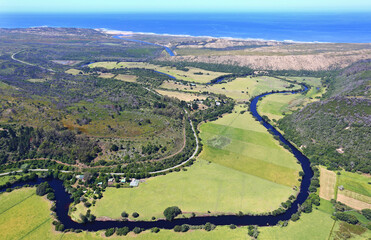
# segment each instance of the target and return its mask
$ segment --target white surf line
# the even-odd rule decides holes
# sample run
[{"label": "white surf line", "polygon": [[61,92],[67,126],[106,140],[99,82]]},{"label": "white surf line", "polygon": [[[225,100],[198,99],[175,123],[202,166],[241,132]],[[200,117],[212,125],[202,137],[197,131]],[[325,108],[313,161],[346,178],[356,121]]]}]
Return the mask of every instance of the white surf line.
[{"label": "white surf line", "polygon": [[15,55],[24,51],[25,50],[22,50],[17,52],[12,54],[11,56],[12,60],[19,62],[23,64],[25,64],[31,66],[35,66],[46,70],[52,72],[56,72],[53,69],[47,68],[34,64],[23,61],[16,58],[15,59]]}]

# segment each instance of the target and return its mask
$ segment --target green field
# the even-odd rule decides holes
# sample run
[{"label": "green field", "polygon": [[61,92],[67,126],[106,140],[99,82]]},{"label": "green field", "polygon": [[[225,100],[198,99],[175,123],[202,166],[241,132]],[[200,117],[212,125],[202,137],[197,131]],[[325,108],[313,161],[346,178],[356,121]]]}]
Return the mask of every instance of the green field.
[{"label": "green field", "polygon": [[99,67],[103,67],[108,69],[119,68],[141,68],[153,70],[168,74],[175,77],[180,80],[183,80],[191,82],[202,83],[206,83],[222,75],[226,75],[227,73],[216,72],[190,67],[186,67],[190,70],[187,71],[179,70],[174,67],[166,66],[161,66],[143,62],[118,62],[120,63],[114,62],[97,62],[89,65],[90,68]]},{"label": "green field", "polygon": [[[130,213],[137,212],[140,214],[140,219],[149,219],[153,216],[158,217],[163,217],[162,213],[165,208],[176,205],[180,207],[183,212],[191,213],[204,214],[209,211],[212,213],[236,213],[240,211],[247,213],[256,213],[270,211],[277,209],[281,202],[285,201],[294,191],[289,187],[279,184],[214,163],[208,163],[207,161],[199,160],[194,164],[188,170],[148,179],[145,183],[141,183],[138,188],[109,188],[105,191],[101,200],[98,200],[95,207],[91,207],[92,213],[99,217],[119,218],[122,211]],[[78,210],[72,214],[74,217],[78,217],[81,212],[86,212],[86,208],[81,203],[77,206]],[[261,201],[266,195],[273,196]]]},{"label": "green field", "polygon": [[289,187],[299,186],[298,180],[298,172],[301,168],[296,159],[275,140],[265,129],[260,123],[254,120],[250,113],[246,112],[240,115],[240,111],[246,109],[241,105],[235,108],[235,112],[213,122],[204,124],[200,128],[201,132],[200,136],[204,146],[203,150],[199,157],[204,160],[211,161],[236,170]]},{"label": "green field", "polygon": [[[272,77],[261,76],[259,77],[250,77],[238,78],[232,81],[225,83],[210,85],[204,85],[190,86],[178,84],[172,81],[165,81],[161,86],[162,88],[169,89],[174,89],[186,91],[197,92],[210,92],[218,94],[223,94],[234,99],[238,101],[248,101],[251,97],[256,96],[260,94],[274,90],[282,91],[283,90],[288,90],[289,83],[285,81]],[[289,90],[301,88],[297,85],[295,85],[294,87]]]},{"label": "green field", "polygon": [[[43,198],[35,195],[35,188],[25,188],[0,195],[0,239],[22,239],[37,240],[41,239],[46,240],[52,239],[75,240],[83,239],[87,240],[110,239],[124,239],[116,235],[105,239],[103,231],[95,232],[91,232],[73,233],[69,232],[65,233],[55,231],[50,214],[50,203]],[[288,226],[284,228],[278,227],[259,227],[260,234],[258,239],[267,240],[273,239],[282,240],[300,239],[304,240],[321,239],[334,239],[335,235],[339,230],[343,223],[337,221],[330,237],[331,229],[334,222],[330,217],[329,206],[321,199],[321,205],[319,210],[315,210],[310,214],[302,214],[301,220],[294,222],[289,222]],[[243,239],[250,239],[247,234],[247,227],[239,227],[233,230],[226,226],[219,226],[215,230],[208,232],[201,230],[190,231],[186,233],[176,233],[172,230],[161,230],[156,234],[152,233],[148,230],[138,235],[130,232],[125,239],[147,240],[152,239],[166,240],[164,239],[189,239],[193,240],[204,239],[208,240]],[[361,235],[352,234],[352,239],[367,239],[371,237],[370,231],[364,232],[366,230],[351,226],[352,230],[356,229]]]},{"label": "green field", "polygon": [[0,239],[36,239],[43,235],[38,235],[38,230],[46,227],[51,228],[52,219],[50,215],[50,203],[44,199],[36,195],[35,188],[26,188],[24,189],[15,191],[11,193],[5,193],[1,195],[0,200]]},{"label": "green field", "polygon": [[337,186],[343,185],[344,189],[369,197],[371,197],[371,185],[370,187],[371,178],[365,175],[360,174],[351,172],[341,171],[341,175],[337,175]]},{"label": "green field", "polygon": [[269,119],[274,120],[278,120],[284,117],[284,115],[292,113],[292,111],[296,110],[304,106],[309,103],[317,100],[325,91],[325,89],[321,87],[321,82],[319,78],[307,77],[286,77],[286,79],[305,83],[311,87],[307,93],[303,94],[276,94],[267,96],[262,99],[258,104],[258,110],[261,115],[266,115]]}]

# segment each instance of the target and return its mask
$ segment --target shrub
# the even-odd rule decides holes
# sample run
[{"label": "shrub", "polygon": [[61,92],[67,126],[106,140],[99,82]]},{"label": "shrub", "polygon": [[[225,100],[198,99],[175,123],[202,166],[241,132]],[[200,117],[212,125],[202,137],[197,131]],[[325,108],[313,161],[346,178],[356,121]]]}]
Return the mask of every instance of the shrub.
[{"label": "shrub", "polygon": [[143,229],[139,228],[140,227],[135,227],[133,230],[134,233],[137,234],[141,233]]},{"label": "shrub", "polygon": [[173,230],[176,232],[181,232],[182,231],[182,227],[180,225],[176,225],[176,227],[175,225]]},{"label": "shrub", "polygon": [[291,218],[292,221],[296,221],[300,219],[300,217],[299,213],[296,213],[292,215]]},{"label": "shrub", "polygon": [[344,221],[351,224],[356,224],[358,223],[358,219],[354,216],[346,213],[340,212],[339,212],[335,214],[336,218],[342,221]]},{"label": "shrub", "polygon": [[118,228],[116,232],[117,235],[122,236],[126,236],[130,231],[128,227],[121,227],[123,228]]},{"label": "shrub", "polygon": [[121,215],[123,218],[127,218],[128,216],[128,212],[127,214],[124,210],[121,214]]},{"label": "shrub", "polygon": [[187,224],[183,224],[181,227],[181,231],[183,232],[187,232],[190,228]]},{"label": "shrub", "polygon": [[205,230],[207,231],[211,231],[215,229],[215,225],[210,223],[211,222],[207,222],[204,227]]},{"label": "shrub", "polygon": [[236,225],[232,224],[228,227],[230,227],[230,229],[236,229]]},{"label": "shrub", "polygon": [[156,233],[157,233],[161,230],[157,227],[153,227],[151,230],[151,232]]},{"label": "shrub", "polygon": [[51,200],[55,200],[55,196],[53,192],[49,192],[47,195],[47,199]]},{"label": "shrub", "polygon": [[139,213],[135,212],[131,215],[135,218],[139,217]]},{"label": "shrub", "polygon": [[115,228],[110,228],[106,230],[105,235],[107,237],[108,237],[112,236],[115,232]]},{"label": "shrub", "polygon": [[369,220],[371,220],[371,209],[364,209],[361,211],[362,215],[363,215]]}]

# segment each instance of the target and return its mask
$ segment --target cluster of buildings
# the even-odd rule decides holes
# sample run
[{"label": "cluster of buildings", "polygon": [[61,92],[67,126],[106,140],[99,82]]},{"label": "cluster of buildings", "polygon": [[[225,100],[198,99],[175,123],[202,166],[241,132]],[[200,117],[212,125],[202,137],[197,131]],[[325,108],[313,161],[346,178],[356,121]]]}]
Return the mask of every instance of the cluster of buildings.
[{"label": "cluster of buildings", "polygon": [[[140,180],[134,178],[132,179],[131,180],[129,184],[130,187],[138,187],[140,182]],[[108,186],[113,186],[115,182],[115,179],[114,178],[110,178],[109,180],[108,178]],[[84,178],[84,175],[76,175],[76,177],[78,180],[82,180],[83,182]],[[125,178],[121,178],[123,179],[120,179],[120,183],[126,183],[126,179]],[[99,183],[96,184],[100,186],[103,185],[103,182],[99,182]]]}]

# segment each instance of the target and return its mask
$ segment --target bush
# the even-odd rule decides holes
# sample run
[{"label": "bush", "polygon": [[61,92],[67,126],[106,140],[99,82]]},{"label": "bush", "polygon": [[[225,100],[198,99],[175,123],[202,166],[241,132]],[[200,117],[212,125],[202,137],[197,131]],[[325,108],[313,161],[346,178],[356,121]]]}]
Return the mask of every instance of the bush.
[{"label": "bush", "polygon": [[105,235],[107,237],[108,237],[112,236],[115,232],[115,228],[110,228],[106,230]]},{"label": "bush", "polygon": [[181,227],[181,231],[183,232],[187,232],[190,228],[187,224],[183,224]]},{"label": "bush", "polygon": [[358,219],[354,216],[346,213],[340,212],[339,212],[335,214],[336,218],[342,221],[344,221],[351,224],[356,224],[358,223]]},{"label": "bush", "polygon": [[204,227],[205,230],[207,231],[211,231],[215,229],[215,225],[210,223],[211,222],[207,222]]},{"label": "bush", "polygon": [[361,211],[362,215],[363,215],[369,220],[371,220],[371,209],[364,209]]},{"label": "bush", "polygon": [[131,215],[135,218],[139,217],[139,213],[135,212]]},{"label": "bush", "polygon": [[51,200],[55,200],[55,196],[53,192],[49,192],[47,195],[47,199]]},{"label": "bush", "polygon": [[173,230],[176,232],[181,232],[182,231],[182,227],[180,225],[176,225],[176,227],[175,225]]},{"label": "bush", "polygon": [[230,227],[230,229],[236,229],[236,225],[232,224],[228,227]]},{"label": "bush", "polygon": [[36,194],[40,196],[43,196],[49,192],[51,192],[51,189],[49,184],[47,183],[49,182],[42,182],[44,183],[40,183],[37,187],[36,190]]},{"label": "bush", "polygon": [[157,227],[153,227],[151,230],[151,232],[156,233],[157,233],[161,230]]},{"label": "bush", "polygon": [[123,228],[118,228],[116,232],[117,235],[122,236],[126,236],[130,231],[128,227],[121,227]]},{"label": "bush", "polygon": [[121,214],[121,215],[123,218],[127,218],[128,216],[128,212],[127,214],[124,210]]},{"label": "bush", "polygon": [[300,217],[299,213],[296,213],[291,216],[291,220],[295,222],[296,221],[300,219]]},{"label": "bush", "polygon": [[135,227],[133,230],[134,233],[137,234],[141,233],[143,229],[139,228],[140,227]]},{"label": "bush", "polygon": [[172,206],[174,207],[169,207],[165,209],[163,213],[166,219],[166,220],[171,221],[177,216],[183,212],[176,206]]}]

